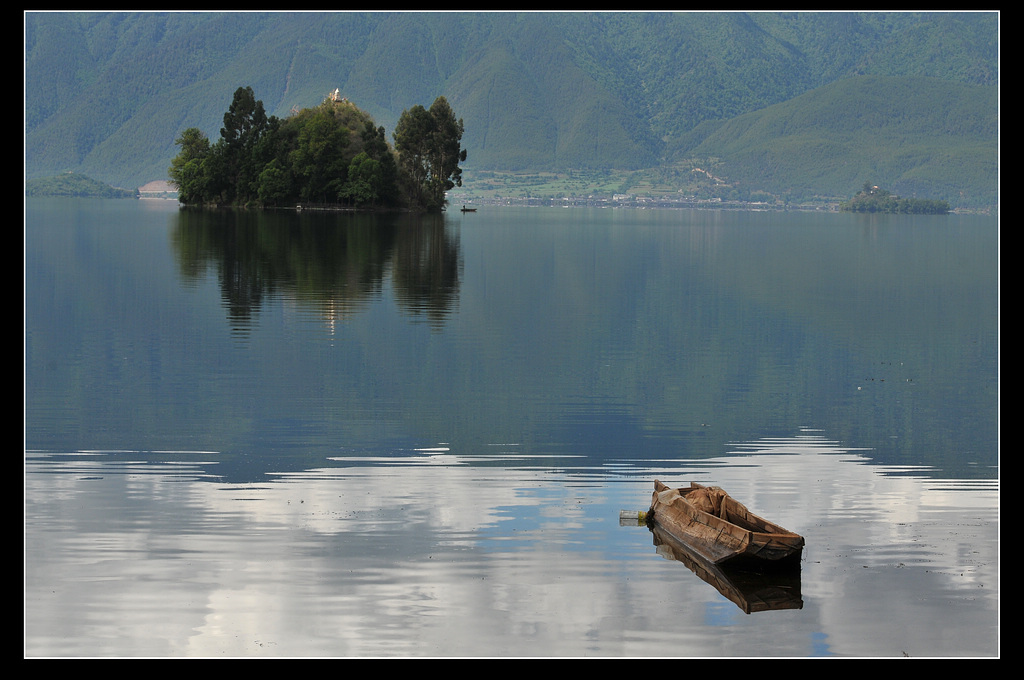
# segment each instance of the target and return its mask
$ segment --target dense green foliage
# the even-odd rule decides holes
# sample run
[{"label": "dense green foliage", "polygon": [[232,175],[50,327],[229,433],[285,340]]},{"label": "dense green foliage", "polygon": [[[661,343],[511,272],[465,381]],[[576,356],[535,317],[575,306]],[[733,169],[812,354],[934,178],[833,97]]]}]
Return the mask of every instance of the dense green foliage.
[{"label": "dense green foliage", "polygon": [[866,183],[863,189],[850,200],[840,204],[841,211],[859,212],[906,213],[913,214],[947,214],[950,209],[948,202],[940,200],[911,198],[903,198],[893,195],[889,191]]},{"label": "dense green foliage", "polygon": [[464,131],[463,119],[456,120],[453,112],[445,97],[438,97],[428,111],[419,105],[403,112],[394,132],[395,146],[401,160],[401,166],[416,203],[432,211],[440,210],[445,205],[445,193],[456,186],[462,186],[460,163],[467,159],[467,151],[459,147]]},{"label": "dense green foliage", "polygon": [[56,196],[79,197],[122,198],[138,198],[138,191],[114,187],[78,173],[67,173],[59,176],[32,179],[27,181],[25,190],[26,196]]},{"label": "dense green foliage", "polygon": [[284,119],[266,116],[262,101],[256,99],[251,87],[239,87],[227,112],[219,140],[212,144],[199,128],[188,128],[175,140],[179,150],[167,172],[183,204],[283,206],[301,204],[339,204],[362,208],[401,206],[437,212],[445,206],[445,191],[462,183],[459,162],[466,160],[466,151],[458,146],[464,129],[443,97],[436,99],[429,112],[419,105],[403,116],[395,133],[397,153],[387,144],[384,127],[377,127],[371,117],[347,100],[328,97],[317,107],[298,111]]},{"label": "dense green foliage", "polygon": [[[906,195],[921,193],[969,202],[992,201],[995,187],[999,14],[995,12],[938,13],[887,12],[527,13],[30,13],[25,14],[26,86],[26,171],[30,178],[74,169],[116,184],[134,186],[163,177],[184,120],[210,135],[222,126],[222,103],[241,81],[263,94],[268,119],[319,102],[325,89],[336,87],[388,129],[394,129],[406,103],[445,97],[468,123],[462,145],[469,150],[474,170],[541,171],[672,168],[702,155],[721,158],[727,178],[740,190],[848,195],[858,186],[856,177],[870,176]],[[747,136],[721,153],[705,153],[696,148],[732,121],[796,101],[821,117],[803,116],[761,138]],[[836,89],[863,78],[880,84],[879,95],[898,105],[888,119],[836,104]],[[939,108],[923,97],[905,98],[885,82],[923,83],[932,79],[946,88]],[[928,144],[926,132],[898,151],[892,141],[930,129],[944,140]],[[872,140],[871,127],[882,124],[888,137]]]}]

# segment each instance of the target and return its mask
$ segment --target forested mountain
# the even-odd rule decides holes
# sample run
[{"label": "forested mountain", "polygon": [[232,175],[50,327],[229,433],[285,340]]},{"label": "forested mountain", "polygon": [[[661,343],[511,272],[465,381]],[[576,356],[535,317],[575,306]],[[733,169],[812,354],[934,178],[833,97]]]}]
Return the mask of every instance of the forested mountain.
[{"label": "forested mountain", "polygon": [[843,79],[778,104],[727,120],[705,124],[680,144],[679,156],[727,159],[728,167],[721,170],[732,181],[776,194],[804,196],[813,193],[841,195],[866,180],[895,188],[900,195],[950,199],[953,205],[992,205],[997,201],[998,150],[997,89],[923,77],[860,76]]},{"label": "forested mountain", "polygon": [[209,13],[29,12],[25,14],[25,121],[26,175],[30,178],[73,170],[125,188],[166,177],[178,134],[193,125],[215,138],[224,111],[237,87],[251,87],[270,115],[286,118],[290,111],[316,106],[335,88],[387,130],[388,141],[402,111],[444,95],[465,124],[466,182],[472,182],[472,169],[510,170],[631,169],[672,166],[693,157],[714,157],[720,172],[755,189],[850,195],[868,180],[900,192],[934,192],[933,198],[996,196],[999,14],[995,13],[516,13]]}]

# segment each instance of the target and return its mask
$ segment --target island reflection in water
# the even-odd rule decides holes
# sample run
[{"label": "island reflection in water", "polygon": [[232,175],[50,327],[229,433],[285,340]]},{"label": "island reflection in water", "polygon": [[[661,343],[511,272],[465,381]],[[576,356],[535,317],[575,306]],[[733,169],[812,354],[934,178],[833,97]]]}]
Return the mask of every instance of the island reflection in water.
[{"label": "island reflection in water", "polygon": [[337,321],[369,305],[381,292],[386,279],[400,308],[412,316],[424,317],[433,325],[441,325],[457,304],[462,264],[457,233],[446,228],[443,215],[412,215],[399,213],[291,212],[183,209],[172,233],[173,248],[185,282],[201,282],[213,269],[221,286],[225,309],[236,332],[248,329],[267,297],[277,294],[286,295],[330,321]]}]

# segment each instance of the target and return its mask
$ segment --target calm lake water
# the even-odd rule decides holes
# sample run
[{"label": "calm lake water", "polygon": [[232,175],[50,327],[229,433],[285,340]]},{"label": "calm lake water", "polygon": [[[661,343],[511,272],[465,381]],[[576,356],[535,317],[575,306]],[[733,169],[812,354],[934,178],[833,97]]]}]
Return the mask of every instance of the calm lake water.
[{"label": "calm lake water", "polygon": [[[184,210],[172,202],[29,198],[25,223],[25,654],[29,656],[995,656],[999,654],[999,242],[997,218],[975,216],[875,216],[811,213],[482,207],[478,213],[427,217]],[[646,527],[620,524],[619,510],[647,510],[655,478],[680,486],[692,481],[721,486],[756,512],[807,538],[796,581],[717,586],[669,554]],[[768,591],[786,595],[774,610],[756,610]]]}]

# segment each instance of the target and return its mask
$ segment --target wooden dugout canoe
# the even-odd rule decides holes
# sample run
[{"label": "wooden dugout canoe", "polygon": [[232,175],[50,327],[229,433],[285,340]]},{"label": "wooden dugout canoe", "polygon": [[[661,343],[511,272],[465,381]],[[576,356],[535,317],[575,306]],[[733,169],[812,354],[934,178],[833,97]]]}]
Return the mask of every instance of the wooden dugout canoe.
[{"label": "wooden dugout canoe", "polygon": [[798,565],[804,544],[804,538],[754,514],[720,488],[692,483],[689,487],[671,488],[655,479],[655,490],[652,497],[652,504],[646,519],[650,526],[657,526],[692,549],[709,562],[715,565],[762,568]]}]

